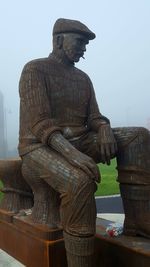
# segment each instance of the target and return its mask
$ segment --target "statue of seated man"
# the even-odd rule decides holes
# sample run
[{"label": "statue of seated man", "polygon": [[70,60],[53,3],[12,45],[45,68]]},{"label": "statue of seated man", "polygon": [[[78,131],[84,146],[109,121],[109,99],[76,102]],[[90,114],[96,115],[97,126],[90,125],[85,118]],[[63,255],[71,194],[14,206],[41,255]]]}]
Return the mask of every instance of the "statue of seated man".
[{"label": "statue of seated man", "polygon": [[[150,170],[150,168],[145,156],[149,153],[147,143],[149,139],[149,134],[147,130],[143,128],[118,128],[111,130],[110,121],[100,113],[91,81],[87,74],[75,67],[75,65],[83,56],[89,41],[95,38],[95,34],[81,22],[67,19],[58,19],[55,24],[53,30],[53,52],[46,58],[34,60],[25,65],[21,76],[19,89],[20,97],[20,118],[19,153],[22,159],[22,172],[24,177],[31,187],[34,194],[34,205],[32,213],[29,217],[31,221],[41,223],[46,223],[47,205],[48,199],[52,204],[50,208],[59,207],[61,225],[63,229],[68,265],[70,267],[93,267],[94,239],[96,224],[96,210],[94,194],[100,179],[100,175],[99,170],[96,164],[100,162],[110,164],[110,160],[120,153],[118,164],[118,173],[122,173],[127,172],[127,176],[130,176],[130,172],[136,170],[136,172],[144,170],[147,174]],[[50,209],[49,216],[54,219],[53,226],[59,226],[59,214],[57,218]],[[140,159],[138,151],[140,152],[141,157]]]}]

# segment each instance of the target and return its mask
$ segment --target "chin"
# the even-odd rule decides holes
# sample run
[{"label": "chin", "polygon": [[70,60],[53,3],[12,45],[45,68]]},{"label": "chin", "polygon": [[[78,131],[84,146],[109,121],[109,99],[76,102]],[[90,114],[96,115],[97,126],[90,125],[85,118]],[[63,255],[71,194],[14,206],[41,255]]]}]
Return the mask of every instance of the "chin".
[{"label": "chin", "polygon": [[75,62],[79,62],[80,60],[80,56],[79,58],[75,58],[74,61]]},{"label": "chin", "polygon": [[78,57],[79,58],[75,57],[77,58],[74,58],[70,59],[72,58],[69,59],[70,63],[76,63],[80,61],[80,58]]}]

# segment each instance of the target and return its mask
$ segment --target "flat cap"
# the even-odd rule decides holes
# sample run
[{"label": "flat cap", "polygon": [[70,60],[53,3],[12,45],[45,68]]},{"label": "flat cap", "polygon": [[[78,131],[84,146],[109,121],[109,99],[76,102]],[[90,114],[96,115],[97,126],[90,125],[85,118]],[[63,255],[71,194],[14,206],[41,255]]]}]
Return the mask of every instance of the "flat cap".
[{"label": "flat cap", "polygon": [[77,33],[85,35],[90,41],[96,37],[95,33],[94,33],[85,25],[79,21],[75,20],[66,19],[62,18],[59,18],[55,23],[53,29],[53,35],[63,33]]}]

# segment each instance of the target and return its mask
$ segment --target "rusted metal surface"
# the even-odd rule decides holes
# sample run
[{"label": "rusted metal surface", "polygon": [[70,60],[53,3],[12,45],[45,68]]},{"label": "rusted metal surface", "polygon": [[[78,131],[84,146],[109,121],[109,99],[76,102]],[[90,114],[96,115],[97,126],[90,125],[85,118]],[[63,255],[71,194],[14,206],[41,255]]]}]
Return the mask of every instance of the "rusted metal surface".
[{"label": "rusted metal surface", "polygon": [[14,212],[8,211],[1,209],[0,210],[0,220],[10,223],[13,221],[13,216],[16,214]]},{"label": "rusted metal surface", "polygon": [[40,238],[44,240],[51,241],[59,239],[62,239],[63,237],[62,229],[58,229],[58,228],[53,229],[46,225],[42,224],[38,224],[28,221],[30,220],[26,220],[27,218],[27,216],[14,216],[13,219],[13,223],[18,229],[21,228],[22,228],[23,231],[28,232],[32,237],[32,235],[38,237],[36,238]]},{"label": "rusted metal surface", "polygon": [[141,237],[131,237],[123,235],[118,236],[113,238],[108,236],[106,233],[106,227],[112,222],[105,220],[97,219],[96,236],[95,260],[95,266],[100,267],[113,267],[111,266],[120,267],[120,266],[127,267],[134,267],[138,266],[143,267],[149,267],[150,263],[150,243],[148,239]]},{"label": "rusted metal surface", "polygon": [[[51,240],[47,240],[42,238],[43,234],[42,233],[43,231],[41,227],[41,234],[39,239],[36,233],[32,233],[22,224],[20,219],[20,225],[15,225],[12,223],[8,223],[3,220],[0,220],[0,248],[4,250],[12,256],[28,267],[67,267],[65,247],[63,239]],[[143,267],[149,267],[150,263],[150,245],[149,240],[144,238],[138,237],[129,237],[122,235],[118,237],[111,238],[106,235],[106,227],[112,222],[105,220],[97,219],[95,246],[93,262],[93,266],[100,267],[113,267],[111,266],[120,267],[120,266],[127,267],[134,267],[138,266]]]},{"label": "rusted metal surface", "polygon": [[43,226],[34,224],[30,224],[26,222],[23,216],[12,216],[11,222],[8,222],[6,215],[10,216],[10,212],[0,210],[0,248],[2,249],[28,267],[67,267],[65,250],[63,238],[62,234],[62,230],[58,229],[53,230],[49,228],[44,225]]}]

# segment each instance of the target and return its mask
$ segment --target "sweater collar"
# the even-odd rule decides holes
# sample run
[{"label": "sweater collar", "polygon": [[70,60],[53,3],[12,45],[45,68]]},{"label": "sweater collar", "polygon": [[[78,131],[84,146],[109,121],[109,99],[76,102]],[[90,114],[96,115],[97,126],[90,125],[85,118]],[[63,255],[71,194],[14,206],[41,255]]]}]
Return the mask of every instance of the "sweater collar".
[{"label": "sweater collar", "polygon": [[50,52],[49,58],[51,58],[56,61],[56,62],[64,65],[70,67],[72,67],[76,64],[68,62],[63,56],[58,56],[56,53],[52,52],[51,54]]}]

